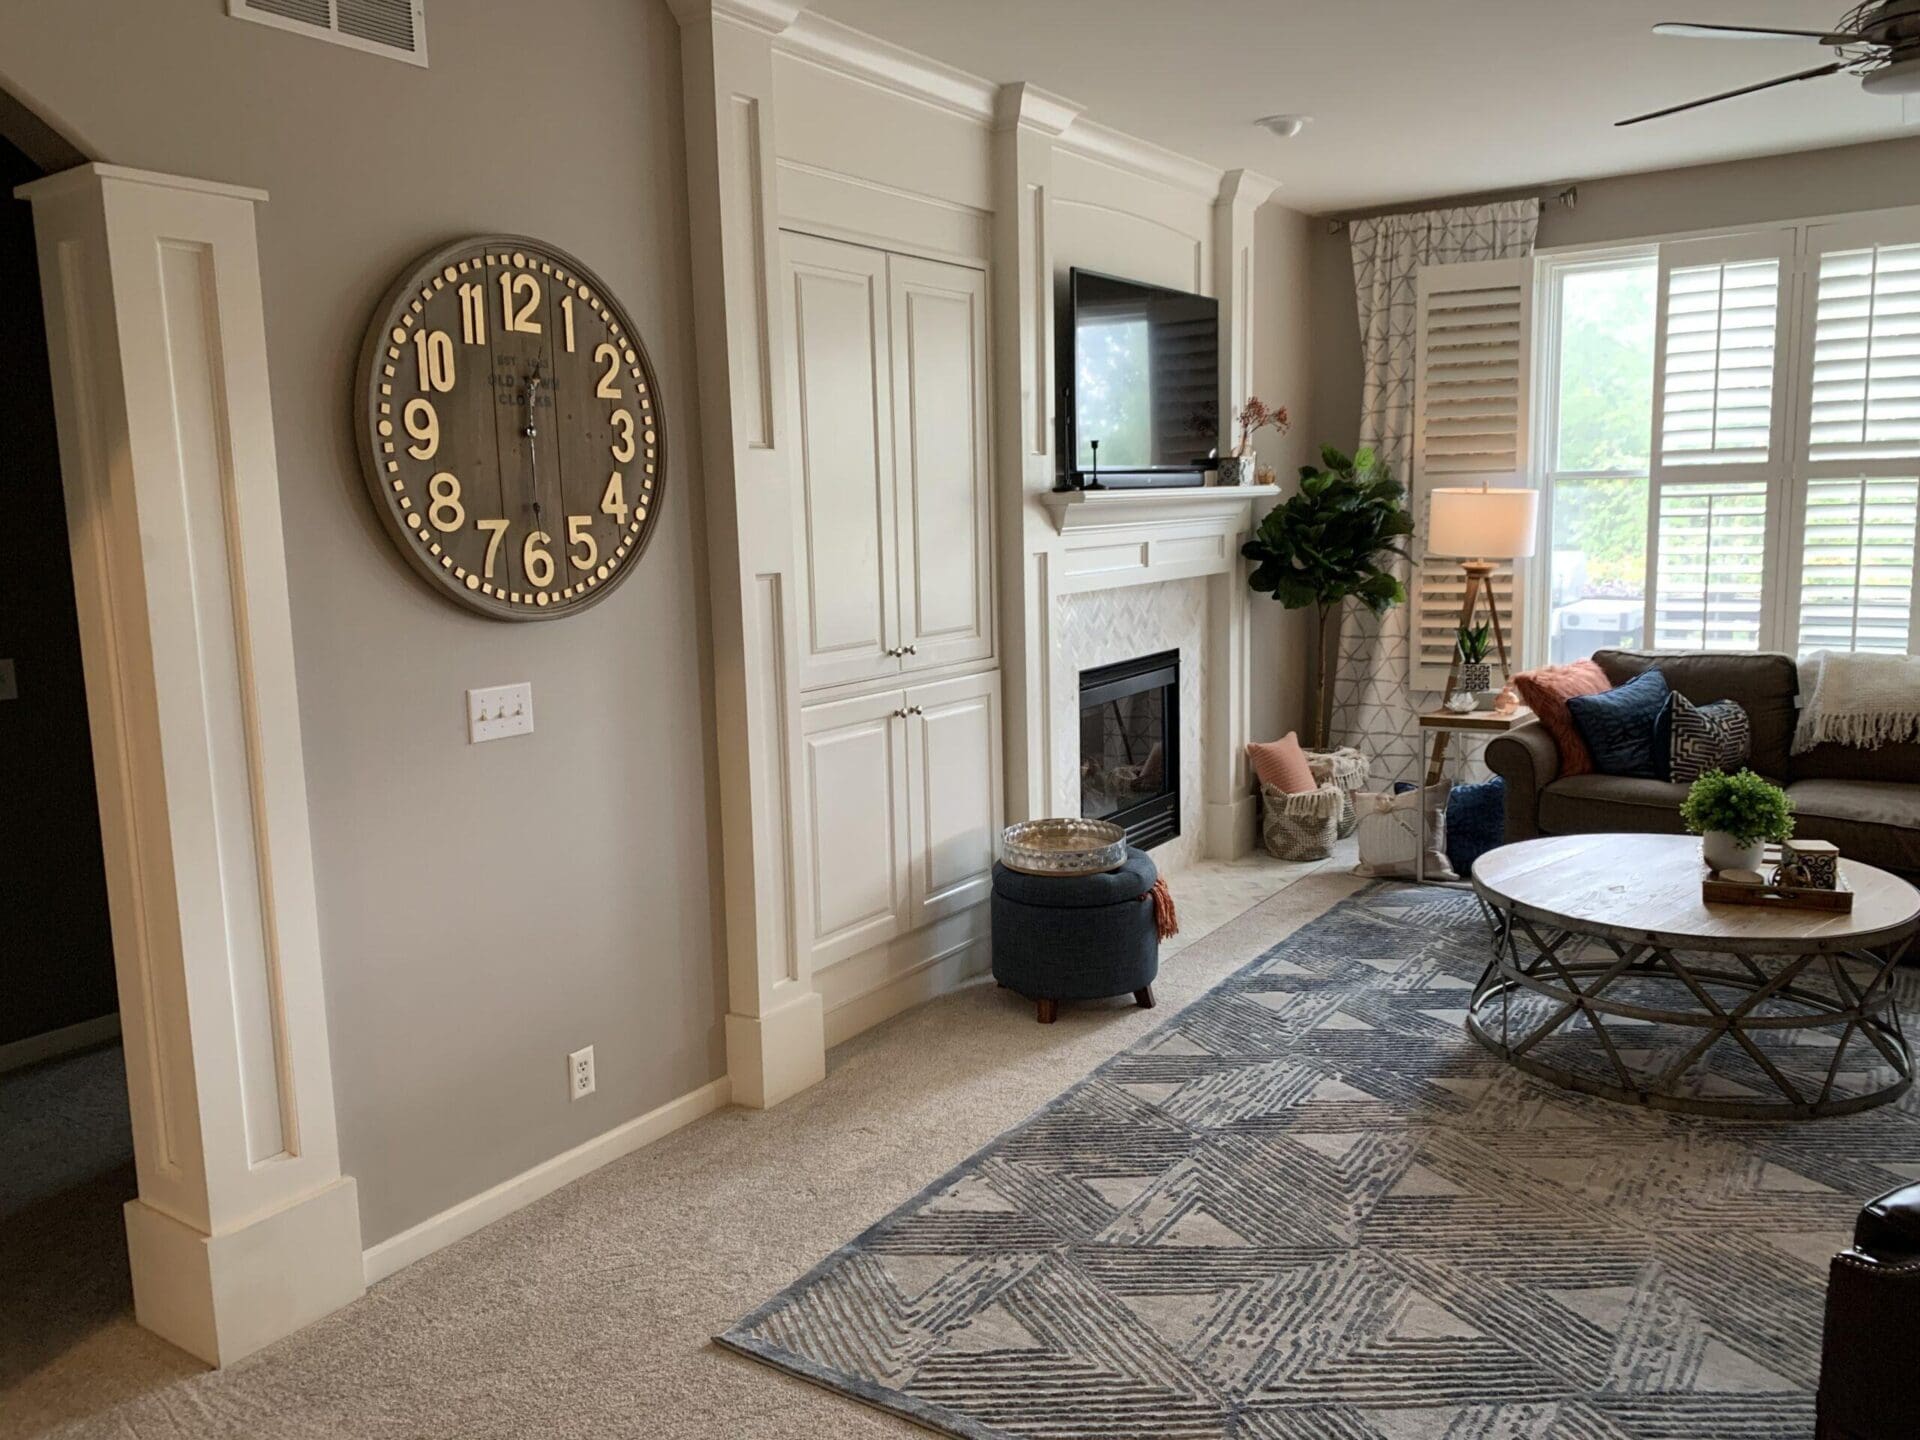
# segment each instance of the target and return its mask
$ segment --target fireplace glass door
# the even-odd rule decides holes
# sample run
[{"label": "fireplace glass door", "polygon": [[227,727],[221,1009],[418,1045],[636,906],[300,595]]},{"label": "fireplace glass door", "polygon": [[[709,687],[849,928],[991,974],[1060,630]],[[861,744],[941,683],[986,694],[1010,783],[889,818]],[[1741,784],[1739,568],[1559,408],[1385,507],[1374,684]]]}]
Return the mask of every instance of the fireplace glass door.
[{"label": "fireplace glass door", "polygon": [[1179,835],[1179,652],[1165,652],[1082,673],[1080,689],[1080,776],[1082,817],[1113,821],[1125,828],[1130,843],[1143,850]]}]

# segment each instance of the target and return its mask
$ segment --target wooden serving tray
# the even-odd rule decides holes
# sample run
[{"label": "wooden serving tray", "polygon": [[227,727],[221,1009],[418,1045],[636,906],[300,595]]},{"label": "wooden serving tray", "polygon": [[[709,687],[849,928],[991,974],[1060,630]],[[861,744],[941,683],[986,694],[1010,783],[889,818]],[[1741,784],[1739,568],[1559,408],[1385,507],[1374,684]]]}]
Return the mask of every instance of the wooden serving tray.
[{"label": "wooden serving tray", "polygon": [[[1839,888],[1777,887],[1769,884],[1722,878],[1719,872],[1704,873],[1702,881],[1702,898],[1705,903],[1808,910],[1850,915],[1854,906],[1854,894],[1846,885],[1844,871],[1839,875]],[[1763,868],[1769,869],[1780,862],[1779,847],[1769,846]]]}]

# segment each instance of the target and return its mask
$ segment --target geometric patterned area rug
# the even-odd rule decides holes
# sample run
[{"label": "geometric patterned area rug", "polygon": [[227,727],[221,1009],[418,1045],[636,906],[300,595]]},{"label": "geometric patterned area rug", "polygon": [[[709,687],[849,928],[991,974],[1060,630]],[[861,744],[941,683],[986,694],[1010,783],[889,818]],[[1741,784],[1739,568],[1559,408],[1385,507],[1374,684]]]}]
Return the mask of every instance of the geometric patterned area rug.
[{"label": "geometric patterned area rug", "polygon": [[1513,1072],[1463,1033],[1465,1000],[1488,955],[1487,927],[1468,893],[1381,885],[1334,907],[985,1148],[719,1338],[726,1347],[952,1436],[1093,1440],[1740,1440],[1811,1435],[1826,1271],[1864,1199],[1920,1174],[1920,1109],[1913,1095],[1864,1114],[1807,1122],[1733,1122],[1675,1116],[1561,1090]]}]

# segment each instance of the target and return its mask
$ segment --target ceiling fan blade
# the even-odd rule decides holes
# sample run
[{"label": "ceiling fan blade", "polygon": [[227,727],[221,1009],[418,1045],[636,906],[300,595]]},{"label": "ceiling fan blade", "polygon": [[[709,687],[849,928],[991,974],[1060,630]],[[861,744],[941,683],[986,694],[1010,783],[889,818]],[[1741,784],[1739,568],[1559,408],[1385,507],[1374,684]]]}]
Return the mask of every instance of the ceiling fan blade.
[{"label": "ceiling fan blade", "polygon": [[1683,38],[1768,40],[1788,39],[1808,39],[1831,45],[1859,43],[1859,37],[1835,33],[1687,22],[1665,22],[1654,25],[1653,32],[1658,35]]},{"label": "ceiling fan blade", "polygon": [[1640,115],[1616,123],[1616,128],[1633,125],[1768,89],[1837,73],[1846,68],[1845,61],[1822,66]]}]

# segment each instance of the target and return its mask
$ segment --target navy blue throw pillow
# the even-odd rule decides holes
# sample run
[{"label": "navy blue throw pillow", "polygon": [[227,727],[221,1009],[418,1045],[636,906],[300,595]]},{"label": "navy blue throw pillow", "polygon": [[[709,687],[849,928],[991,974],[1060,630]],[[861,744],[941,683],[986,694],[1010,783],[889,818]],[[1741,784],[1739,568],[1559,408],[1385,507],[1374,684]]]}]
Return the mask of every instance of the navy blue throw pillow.
[{"label": "navy blue throw pillow", "polygon": [[1662,673],[1649,669],[1625,684],[1598,694],[1574,697],[1567,702],[1569,714],[1591,754],[1597,773],[1655,779],[1667,779],[1667,756],[1654,745],[1656,726],[1669,699],[1669,687]]},{"label": "navy blue throw pillow", "polygon": [[1483,783],[1453,786],[1449,796],[1445,827],[1448,861],[1455,873],[1464,878],[1470,875],[1472,867],[1480,856],[1504,842],[1505,787],[1503,778],[1496,777]]}]

